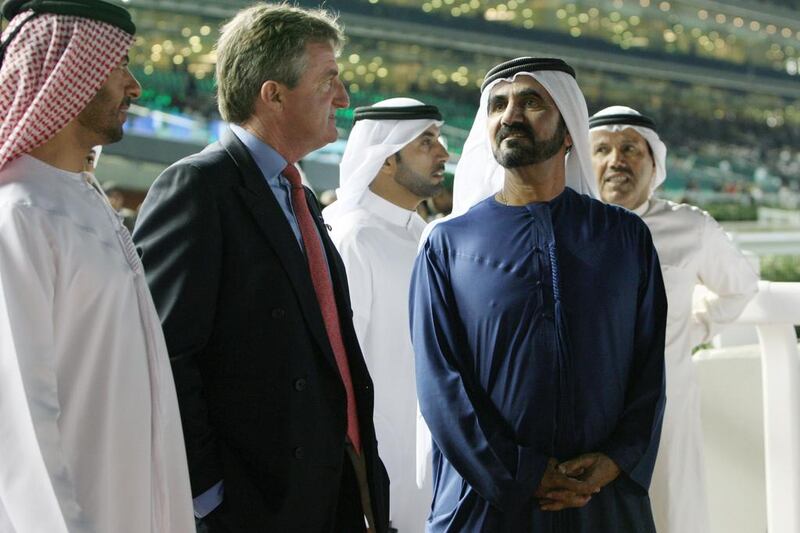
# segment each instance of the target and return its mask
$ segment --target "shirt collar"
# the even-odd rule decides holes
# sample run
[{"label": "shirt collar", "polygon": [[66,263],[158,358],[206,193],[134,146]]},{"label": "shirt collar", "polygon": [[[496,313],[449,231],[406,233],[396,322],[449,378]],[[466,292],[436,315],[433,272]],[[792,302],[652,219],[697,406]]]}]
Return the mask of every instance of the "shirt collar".
[{"label": "shirt collar", "polygon": [[251,133],[240,126],[231,123],[230,128],[234,134],[247,148],[265,179],[272,181],[276,180],[287,164],[286,160],[273,148]]},{"label": "shirt collar", "polygon": [[420,231],[425,226],[425,222],[416,211],[411,211],[392,203],[367,189],[364,193],[360,202],[363,208],[390,223],[408,229],[414,229]]}]

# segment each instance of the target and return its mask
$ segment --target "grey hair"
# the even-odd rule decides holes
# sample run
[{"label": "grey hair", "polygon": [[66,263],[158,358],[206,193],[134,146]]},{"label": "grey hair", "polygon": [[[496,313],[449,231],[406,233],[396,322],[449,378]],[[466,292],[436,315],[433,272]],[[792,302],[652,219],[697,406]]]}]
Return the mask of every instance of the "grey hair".
[{"label": "grey hair", "polygon": [[217,97],[220,114],[225,121],[241,124],[252,116],[256,99],[264,82],[271,80],[281,83],[292,89],[297,85],[307,67],[306,47],[307,43],[330,42],[337,54],[343,45],[345,37],[336,17],[324,9],[306,9],[284,4],[259,4],[242,10],[223,26],[216,47],[217,58],[216,69]]}]

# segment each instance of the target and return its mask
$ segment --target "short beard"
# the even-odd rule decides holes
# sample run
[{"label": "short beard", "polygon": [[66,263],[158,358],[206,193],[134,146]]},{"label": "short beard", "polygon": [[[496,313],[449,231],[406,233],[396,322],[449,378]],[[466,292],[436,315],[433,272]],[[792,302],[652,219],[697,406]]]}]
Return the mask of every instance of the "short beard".
[{"label": "short beard", "polygon": [[[114,143],[120,141],[123,137],[123,125],[118,122],[118,108],[113,108],[102,88],[80,113],[77,118],[79,123],[97,135],[101,141],[97,143],[102,145]],[[130,99],[126,99],[126,104],[130,105]]]},{"label": "short beard", "polygon": [[414,195],[420,198],[430,198],[436,195],[444,189],[444,182],[436,183],[431,183],[430,178],[420,174],[412,170],[406,165],[402,161],[400,154],[396,153],[397,170],[394,179],[397,183],[401,185]]},{"label": "short beard", "polygon": [[[496,136],[496,146],[493,150],[493,154],[497,162],[504,168],[517,168],[537,164],[550,159],[562,149],[567,133],[566,125],[562,117],[559,121],[557,129],[551,138],[537,142],[534,132],[529,126],[521,124],[501,127]],[[505,150],[501,149],[502,140],[513,131],[524,133],[525,137],[512,139],[508,142]]]}]

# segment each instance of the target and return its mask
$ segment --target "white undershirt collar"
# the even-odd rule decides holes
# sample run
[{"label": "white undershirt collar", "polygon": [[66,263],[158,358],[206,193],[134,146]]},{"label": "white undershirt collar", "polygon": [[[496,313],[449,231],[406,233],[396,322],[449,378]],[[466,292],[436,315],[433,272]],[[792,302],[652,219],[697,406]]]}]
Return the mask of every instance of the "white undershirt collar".
[{"label": "white undershirt collar", "polygon": [[651,203],[649,199],[636,208],[632,210],[635,213],[641,217],[642,216],[646,213],[649,208]]},{"label": "white undershirt collar", "polygon": [[360,203],[362,207],[391,224],[409,229],[413,229],[416,226],[423,226],[426,224],[416,211],[408,210],[393,203],[367,189],[361,199]]}]

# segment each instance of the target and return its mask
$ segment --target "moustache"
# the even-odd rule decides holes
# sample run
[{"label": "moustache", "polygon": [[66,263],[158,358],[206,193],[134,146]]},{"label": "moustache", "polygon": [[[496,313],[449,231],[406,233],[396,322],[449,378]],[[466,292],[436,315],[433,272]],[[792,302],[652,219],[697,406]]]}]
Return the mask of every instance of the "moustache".
[{"label": "moustache", "polygon": [[633,176],[633,173],[631,169],[625,167],[621,167],[617,166],[618,167],[612,167],[604,174],[607,176],[625,175],[629,177]]},{"label": "moustache", "polygon": [[496,141],[500,143],[507,137],[514,133],[523,134],[531,140],[535,140],[535,136],[533,130],[528,126],[524,124],[512,124],[514,125],[501,126],[496,135]]}]

